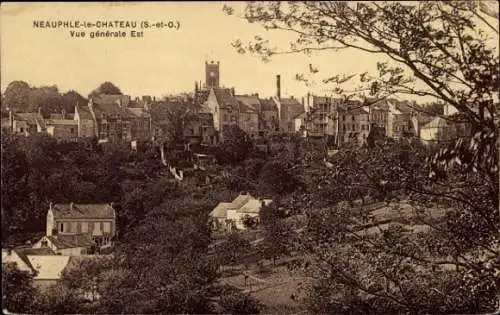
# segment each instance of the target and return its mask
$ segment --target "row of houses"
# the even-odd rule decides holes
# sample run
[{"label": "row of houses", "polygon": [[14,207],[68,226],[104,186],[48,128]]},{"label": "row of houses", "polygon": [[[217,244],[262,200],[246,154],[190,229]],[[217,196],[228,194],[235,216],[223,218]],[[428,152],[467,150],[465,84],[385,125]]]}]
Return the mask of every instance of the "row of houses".
[{"label": "row of houses", "polygon": [[[147,96],[133,100],[127,95],[101,95],[91,98],[88,104],[75,104],[75,114],[52,114],[46,119],[39,113],[10,113],[9,126],[15,134],[28,134],[38,132],[44,132],[56,138],[64,140],[75,140],[79,138],[95,137],[103,141],[125,141],[130,142],[157,139],[168,136],[171,130],[176,129],[179,118],[184,141],[190,143],[217,144],[224,141],[231,126],[237,126],[244,131],[252,138],[264,138],[277,133],[298,133],[307,137],[328,139],[331,145],[339,146],[354,142],[360,144],[364,144],[372,127],[377,127],[388,137],[394,138],[409,137],[417,137],[427,141],[433,141],[445,135],[452,126],[442,117],[430,123],[432,117],[425,114],[425,110],[413,102],[391,99],[382,100],[370,103],[309,94],[299,100],[294,97],[282,97],[280,75],[276,75],[276,93],[274,97],[263,98],[256,94],[237,94],[234,88],[220,87],[220,62],[205,62],[205,83],[196,82],[193,95],[181,95],[166,102],[158,102],[153,98]],[[174,103],[185,106],[185,113],[181,116],[167,119],[159,116],[157,111],[153,114],[152,107],[163,106],[165,110]]]},{"label": "row of houses", "polygon": [[52,114],[47,118],[42,116],[41,112],[35,113],[19,113],[9,112],[9,118],[8,127],[13,134],[26,135],[37,133],[45,133],[58,139],[68,141],[74,141],[80,138],[87,138],[96,137],[101,140],[110,141],[122,141],[145,140],[149,139],[151,135],[151,119],[147,109],[150,103],[137,99],[132,101],[129,95],[102,95],[91,98],[88,104],[76,104],[74,114],[66,114],[63,110],[62,114]]}]

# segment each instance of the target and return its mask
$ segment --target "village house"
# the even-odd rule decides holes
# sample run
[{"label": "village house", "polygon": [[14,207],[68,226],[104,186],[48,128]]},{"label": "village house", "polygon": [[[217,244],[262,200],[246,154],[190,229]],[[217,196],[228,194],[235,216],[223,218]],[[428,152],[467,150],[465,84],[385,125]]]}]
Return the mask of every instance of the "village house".
[{"label": "village house", "polygon": [[340,147],[348,143],[362,145],[366,142],[370,129],[369,110],[363,107],[361,102],[357,101],[349,101],[344,103],[338,107],[339,115],[339,135],[338,139]]},{"label": "village house", "polygon": [[248,194],[241,194],[231,202],[221,202],[214,208],[210,214],[213,224],[213,229],[224,231],[230,231],[235,229],[240,230],[246,229],[244,221],[247,216],[259,220],[260,211],[262,206],[271,204],[272,200],[270,199],[255,198]]},{"label": "village house", "polygon": [[46,235],[32,246],[38,248],[48,247],[58,253],[73,256],[89,254],[112,246],[112,241],[116,233],[116,214],[112,204],[61,204],[51,205],[47,213],[46,231]]},{"label": "village house", "polygon": [[222,88],[212,88],[205,104],[212,114],[214,128],[218,134],[218,141],[224,141],[224,134],[234,125],[238,126],[239,120],[239,106],[234,94],[234,89]]},{"label": "village house", "polygon": [[216,136],[215,131],[213,127],[213,117],[211,112],[196,112],[198,113],[189,112],[184,115],[183,120],[183,135],[186,142],[192,144],[216,144]]},{"label": "village house", "polygon": [[69,119],[46,119],[45,121],[46,131],[48,135],[55,138],[59,140],[70,141],[76,141],[78,138],[78,121]]},{"label": "village house", "polygon": [[21,135],[28,135],[45,131],[45,122],[40,110],[36,113],[13,113],[11,110],[9,113],[9,118],[10,122],[11,130],[14,134]]},{"label": "village house", "polygon": [[124,95],[102,95],[91,98],[88,105],[94,124],[94,133],[101,140],[112,142],[139,140],[146,140],[150,138],[151,134],[151,126],[149,114],[142,108],[134,109],[130,108],[130,96]]},{"label": "village house", "polygon": [[251,138],[255,138],[259,136],[259,114],[261,110],[261,106],[257,93],[252,95],[238,95],[235,97],[238,103],[239,109],[239,119],[238,124],[240,128],[248,134]]}]

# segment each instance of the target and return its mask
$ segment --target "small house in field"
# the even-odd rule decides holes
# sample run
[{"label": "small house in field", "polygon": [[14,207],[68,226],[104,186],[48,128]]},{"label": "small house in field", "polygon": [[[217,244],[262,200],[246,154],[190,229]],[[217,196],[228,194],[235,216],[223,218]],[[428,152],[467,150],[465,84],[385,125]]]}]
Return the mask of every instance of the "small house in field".
[{"label": "small house in field", "polygon": [[246,229],[244,222],[245,218],[248,217],[255,218],[258,222],[260,215],[261,207],[271,204],[272,200],[252,197],[250,194],[241,194],[231,202],[221,202],[214,208],[210,214],[213,221],[213,226],[215,230],[230,231],[235,229],[242,230]]}]

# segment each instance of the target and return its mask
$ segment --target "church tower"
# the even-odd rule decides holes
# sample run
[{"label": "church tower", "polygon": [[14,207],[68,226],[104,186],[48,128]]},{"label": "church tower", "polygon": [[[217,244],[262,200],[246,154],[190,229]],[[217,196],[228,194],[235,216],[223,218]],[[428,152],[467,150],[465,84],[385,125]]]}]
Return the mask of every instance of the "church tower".
[{"label": "church tower", "polygon": [[220,77],[219,66],[219,62],[218,60],[216,64],[214,61],[209,62],[211,63],[205,62],[206,81],[205,82],[206,88],[219,88]]}]

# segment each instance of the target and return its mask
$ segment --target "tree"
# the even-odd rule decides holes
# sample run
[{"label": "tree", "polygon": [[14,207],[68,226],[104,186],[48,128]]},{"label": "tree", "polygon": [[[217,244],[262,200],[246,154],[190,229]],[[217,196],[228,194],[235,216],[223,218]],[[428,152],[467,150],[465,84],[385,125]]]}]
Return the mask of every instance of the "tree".
[{"label": "tree", "polygon": [[19,111],[23,112],[27,110],[28,105],[31,91],[31,87],[26,82],[22,81],[12,81],[7,87],[4,94],[3,93],[4,98],[2,104],[2,108],[8,108]]},{"label": "tree", "polygon": [[[247,21],[261,23],[265,28],[290,32],[297,36],[288,49],[269,49],[265,38],[257,36],[248,46],[237,40],[233,45],[241,52],[257,53],[266,60],[278,54],[351,49],[386,57],[388,61],[377,63],[378,75],[360,74],[337,75],[323,80],[325,84],[334,84],[334,92],[346,97],[358,97],[365,100],[365,105],[392,95],[428,96],[456,109],[459,114],[445,119],[452,123],[465,122],[470,125],[473,137],[461,139],[440,150],[425,152],[411,144],[397,149],[397,144],[386,142],[382,147],[372,146],[367,150],[352,150],[336,157],[336,167],[314,186],[318,190],[309,196],[311,203],[321,199],[321,204],[307,205],[309,219],[304,247],[316,259],[315,270],[317,281],[311,289],[312,309],[318,312],[330,311],[344,313],[357,312],[443,312],[462,313],[494,310],[498,280],[494,275],[499,266],[490,257],[498,257],[498,244],[494,235],[498,234],[498,131],[498,48],[490,46],[488,32],[498,38],[498,29],[492,26],[480,3],[469,1],[429,2],[414,3],[388,2],[357,2],[249,3],[243,16]],[[410,233],[403,227],[394,227],[378,235],[367,237],[358,234],[356,228],[363,230],[363,211],[349,211],[336,204],[347,194],[354,199],[370,194],[389,201],[410,195],[415,210],[425,213],[437,205],[451,205],[452,210],[441,218],[428,218],[424,222],[433,232],[421,234]],[[351,92],[344,89],[344,83],[359,77],[359,84]],[[455,270],[432,271],[441,263],[455,265]],[[297,75],[298,80],[311,81],[307,76]],[[489,257],[485,267],[479,257]],[[311,66],[311,77],[320,71]],[[226,12],[231,14],[235,11],[226,7]],[[435,288],[429,292],[423,288]]]},{"label": "tree", "polygon": [[242,129],[235,125],[231,125],[225,133],[224,131],[224,138],[223,142],[221,146],[222,151],[218,158],[218,161],[223,163],[234,164],[241,162],[246,159],[249,155],[253,146],[252,140],[250,138]]},{"label": "tree", "polygon": [[220,265],[225,265],[229,264],[234,263],[245,254],[248,253],[251,248],[250,243],[237,232],[232,232],[227,236],[221,244],[216,246],[216,254],[218,258]]},{"label": "tree", "polygon": [[277,160],[271,160],[264,165],[261,170],[259,176],[259,190],[261,194],[270,195],[280,195],[290,193],[294,191],[299,185],[298,181],[292,174],[287,166],[283,161]]},{"label": "tree", "polygon": [[187,104],[179,102],[165,100],[163,101],[156,102],[151,105],[151,115],[155,120],[155,124],[161,128],[162,132],[161,139],[158,139],[160,143],[171,146],[175,143],[182,143],[184,139],[184,121],[195,116],[196,106],[190,103]]},{"label": "tree", "polygon": [[20,271],[15,263],[2,263],[2,308],[10,312],[21,313],[29,313],[33,311],[33,304],[37,294],[37,291],[33,285],[33,275],[26,271]]},{"label": "tree", "polygon": [[89,98],[90,98],[101,95],[101,94],[112,95],[121,95],[123,94],[121,90],[115,85],[111,82],[107,81],[103,83],[89,94]]},{"label": "tree", "polygon": [[62,95],[63,107],[67,114],[68,113],[74,113],[75,109],[75,106],[79,105],[82,106],[86,105],[89,101],[86,99],[81,95],[77,92],[73,90],[70,90]]}]

